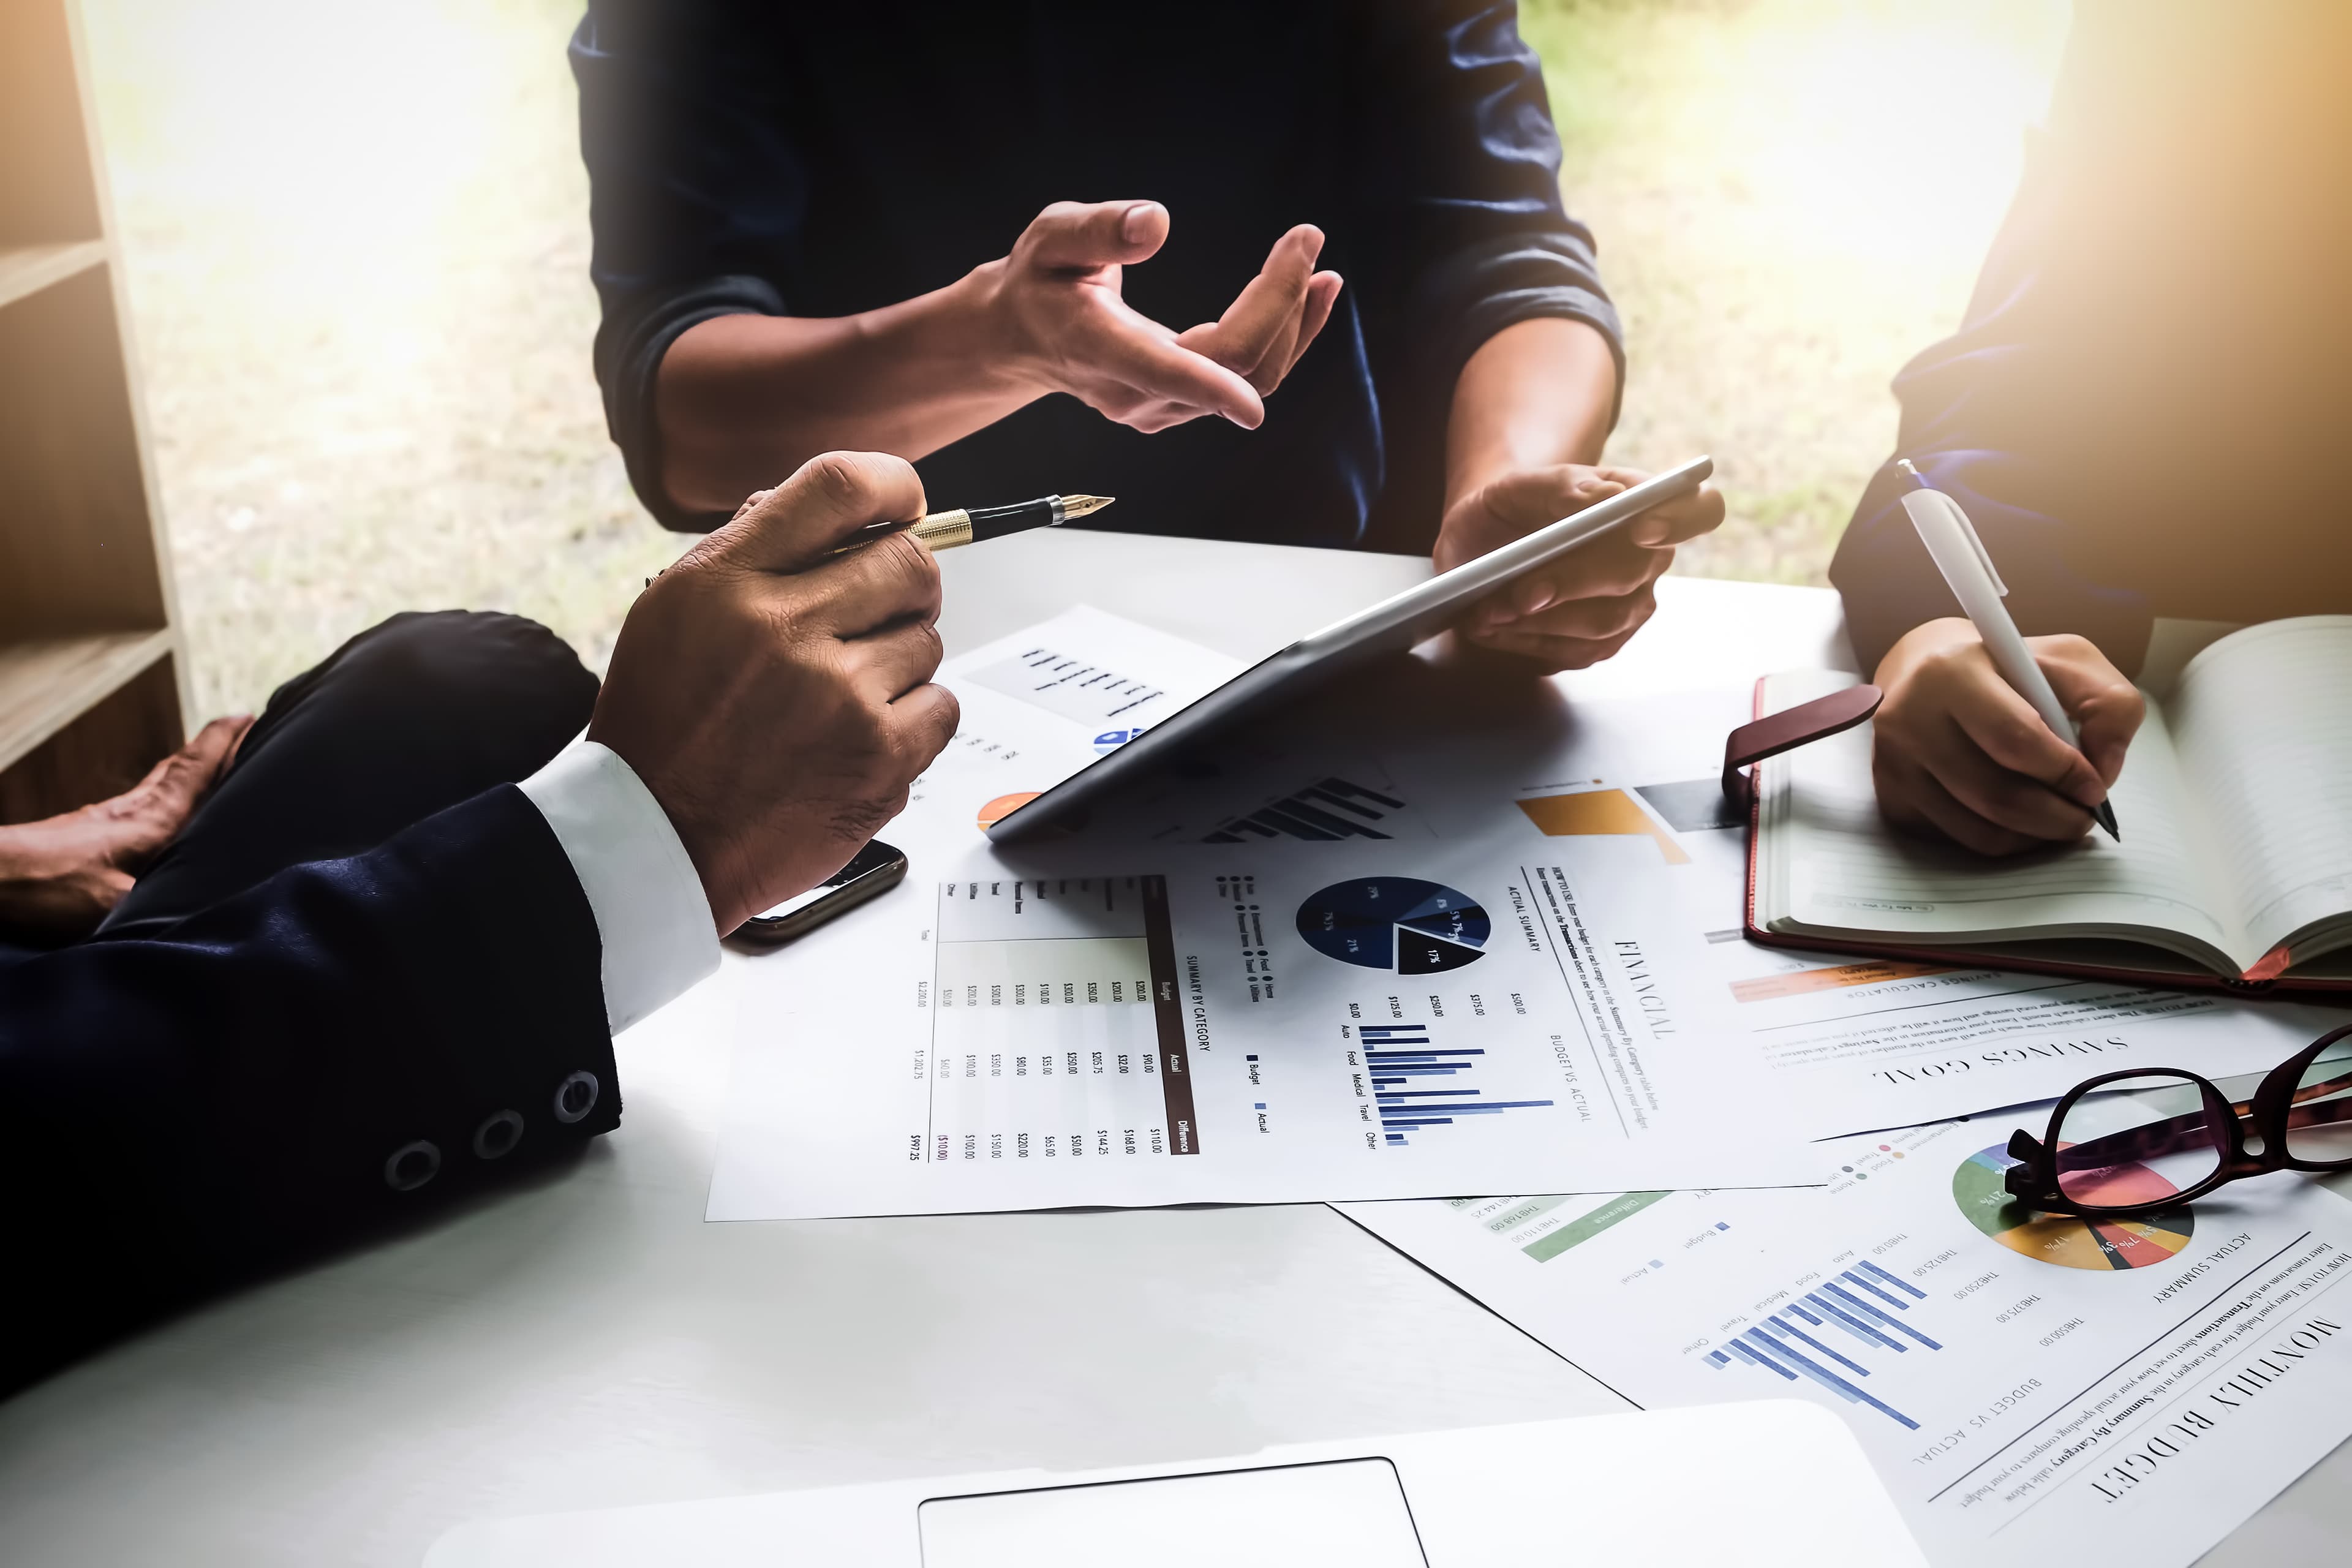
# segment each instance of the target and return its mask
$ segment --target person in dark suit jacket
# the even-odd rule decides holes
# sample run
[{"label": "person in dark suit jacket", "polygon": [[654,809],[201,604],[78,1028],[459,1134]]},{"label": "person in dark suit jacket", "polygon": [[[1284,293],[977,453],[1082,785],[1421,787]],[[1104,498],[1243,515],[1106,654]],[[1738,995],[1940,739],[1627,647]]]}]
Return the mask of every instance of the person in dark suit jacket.
[{"label": "person in dark suit jacket", "polygon": [[2083,0],[2043,131],[2030,145],[2026,175],[1957,333],[1919,353],[1897,376],[1901,455],[1963,505],[2011,591],[2010,608],[2081,731],[2086,760],[2061,742],[1997,674],[1899,505],[1906,480],[1889,459],[1862,498],[1831,568],[1862,663],[1886,694],[1874,731],[1877,797],[1892,821],[1995,855],[2078,839],[2121,767],[2145,707],[2134,686],[2156,616],[2242,622],[2352,610],[2352,541],[2336,460],[2352,425],[2352,295],[2342,279],[2352,230],[2352,8],[2336,0],[2252,0],[2223,7],[2185,0]]},{"label": "person in dark suit jacket", "polygon": [[[904,804],[908,786],[955,731],[956,702],[937,685],[939,578],[929,553],[899,535],[835,561],[821,554],[856,526],[921,514],[920,482],[897,458],[835,455],[815,459],[659,577],[629,613],[603,689],[553,634],[512,616],[397,616],[280,689],[227,759],[234,723],[191,748],[182,794],[218,782],[89,938],[0,963],[0,1171],[10,1262],[0,1390],[14,1387],[160,1311],[285,1262],[404,1222],[570,1152],[618,1123],[623,1101],[609,1037],[716,967],[718,934],[837,870]],[[123,856],[101,846],[78,870],[60,862],[53,825],[0,838],[0,889],[26,909],[40,883],[115,887]]]},{"label": "person in dark suit jacket", "polygon": [[[706,528],[753,485],[825,447],[876,447],[918,461],[932,491],[976,505],[1068,489],[1116,495],[1088,527],[1432,554],[1440,569],[1462,563],[1615,492],[1639,475],[1601,464],[1624,378],[1619,328],[1588,229],[1566,213],[1544,73],[1508,0],[1194,0],[1181,6],[975,0],[779,5],[765,0],[592,0],[572,40],[603,318],[594,355],[611,427],[641,500],[671,528]],[[1464,622],[1473,641],[1557,669],[1606,659],[1640,628],[1675,546],[1722,521],[1722,498],[1706,488],[1495,595]]]}]

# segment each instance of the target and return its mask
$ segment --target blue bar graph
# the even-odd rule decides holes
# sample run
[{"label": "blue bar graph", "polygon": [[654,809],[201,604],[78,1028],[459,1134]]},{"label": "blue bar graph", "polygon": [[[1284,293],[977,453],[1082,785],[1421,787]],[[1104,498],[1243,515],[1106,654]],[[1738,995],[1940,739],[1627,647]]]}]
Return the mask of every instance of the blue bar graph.
[{"label": "blue bar graph", "polygon": [[1906,1281],[1901,1279],[1874,1263],[1864,1261],[1857,1266],[1863,1270],[1886,1283],[1893,1285],[1914,1299],[1923,1300],[1927,1299],[1926,1293]]},{"label": "blue bar graph", "polygon": [[1943,1346],[1903,1320],[1914,1301],[1927,1301],[1927,1293],[1874,1264],[1864,1260],[1812,1289],[1706,1356],[1710,1364],[1723,1370],[1741,1363],[1768,1371],[1785,1383],[1810,1382],[1846,1402],[1869,1406],[1910,1430],[1919,1430],[1919,1423],[1858,1386],[1872,1374],[1867,1363],[1881,1352],[1906,1354],[1916,1346],[1939,1352]]},{"label": "blue bar graph", "polygon": [[[1473,1073],[1486,1052],[1482,1048],[1446,1048],[1436,1046],[1429,1025],[1360,1026],[1358,1033],[1378,1104],[1385,1147],[1408,1147],[1410,1132],[1454,1124],[1458,1118],[1551,1107],[1553,1100],[1491,1100],[1475,1086],[1462,1087],[1463,1075]],[[1458,1080],[1454,1085],[1440,1086],[1446,1079]]]}]

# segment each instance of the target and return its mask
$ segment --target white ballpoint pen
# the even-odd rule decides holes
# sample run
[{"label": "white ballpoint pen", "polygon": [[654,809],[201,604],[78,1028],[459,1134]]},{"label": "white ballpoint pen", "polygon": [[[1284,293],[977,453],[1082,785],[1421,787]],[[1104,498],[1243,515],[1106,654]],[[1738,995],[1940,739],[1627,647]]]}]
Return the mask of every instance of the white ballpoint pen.
[{"label": "white ballpoint pen", "polygon": [[[1934,488],[1906,458],[1897,463],[1916,487],[1902,495],[1902,503],[1936,564],[1979,636],[1997,670],[2008,684],[2029,702],[2054,735],[2080,752],[2079,731],[2057,697],[2001,601],[2008,592],[1967,515],[1948,495]],[[2121,836],[2111,804],[2104,801],[2091,810],[2095,821],[2118,843]]]}]

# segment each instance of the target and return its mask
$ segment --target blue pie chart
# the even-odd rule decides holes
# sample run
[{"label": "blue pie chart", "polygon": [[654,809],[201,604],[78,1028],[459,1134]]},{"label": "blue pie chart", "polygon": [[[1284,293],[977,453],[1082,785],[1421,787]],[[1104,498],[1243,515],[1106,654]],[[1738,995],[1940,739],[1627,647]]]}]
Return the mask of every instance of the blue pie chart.
[{"label": "blue pie chart", "polygon": [[1302,902],[1296,925],[1303,940],[1327,957],[1368,968],[1410,976],[1460,969],[1480,958],[1493,929],[1487,914],[1476,901],[1454,889],[1426,880],[1391,876],[1347,881],[1326,887]]}]

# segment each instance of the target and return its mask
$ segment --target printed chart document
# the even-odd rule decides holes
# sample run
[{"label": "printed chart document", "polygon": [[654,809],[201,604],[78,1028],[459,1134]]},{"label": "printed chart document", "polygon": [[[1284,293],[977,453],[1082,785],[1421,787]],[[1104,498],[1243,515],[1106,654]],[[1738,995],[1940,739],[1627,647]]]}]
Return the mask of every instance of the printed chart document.
[{"label": "printed chart document", "polygon": [[957,695],[962,710],[959,733],[910,791],[909,807],[882,836],[910,854],[956,852],[983,841],[983,826],[1231,679],[1244,668],[1243,661],[1083,605],[1040,625],[947,660],[937,679]]},{"label": "printed chart document", "polygon": [[[1737,921],[1745,836],[1714,780],[1722,735],[1747,715],[1747,692],[1683,692],[1635,703],[1572,704],[1540,682],[1481,709],[1412,659],[1273,722],[1245,727],[1196,773],[1139,791],[1088,858],[1051,865],[996,859],[980,826],[1231,675],[1237,661],[1084,607],[952,660],[941,677],[963,700],[965,725],[884,835],[911,856],[908,884],[854,917],[761,961],[743,1013],[736,1091],[710,1204],[713,1218],[1071,1205],[1765,1184],[1796,1178],[1748,1156],[1781,1142],[1924,1121],[2051,1096],[2108,1065],[2168,1065],[2224,1074],[2269,1066],[2330,1025],[2336,1015],[2091,982],[1788,954],[1745,942]],[[1704,1036],[1707,1093],[1668,1071],[1620,1091],[1660,1094],[1659,1125],[1700,1128],[1726,1104],[1775,1105],[1780,1121],[1745,1117],[1719,1136],[1658,1136],[1646,1101],[1610,1143],[1580,1115],[1608,1054],[1590,1038],[1575,1085],[1534,1069],[1552,1046],[1596,1030],[1565,961],[1580,928],[1537,921],[1534,950],[1499,941],[1545,889],[1538,867],[1571,887],[1581,929],[1633,942],[1640,977],[1592,970],[1663,1004],[1681,1050]],[[1370,1049],[1362,1026],[1487,1030],[1510,1020],[1519,1043],[1402,1074],[1320,1107],[1257,1093],[1283,1050],[1229,1046],[1274,1033]],[[1332,959],[1297,927],[1311,894],[1386,876],[1425,886],[1433,957],[1390,958],[1377,990],[1364,963]],[[1207,1050],[1178,1053],[1188,1085],[1254,1134],[1245,1156],[1200,1102],[1191,1127],[1170,1104],[1158,993],[1172,983],[1213,1019]],[[1066,994],[1153,1038],[1097,1075],[1084,1013],[1052,1012],[1062,1043],[1011,1060],[933,1033],[992,1028],[1022,1040]],[[1007,1089],[1028,1093],[1160,1095],[1158,1118],[1010,1102],[932,1113],[931,1096]],[[1372,1186],[1331,1185],[1317,1161],[1292,1158],[1329,1133],[1340,1110],[1395,1159],[1339,1166]],[[1043,872],[1111,884],[1097,929],[1048,930],[1067,906],[1028,890]],[[1018,954],[1062,966],[977,994],[1000,1000],[949,1016],[981,982],[960,967]],[[1386,1110],[1422,1100],[1472,1100],[1482,1101],[1426,1138]],[[908,1094],[919,1048],[929,1161],[912,1157],[910,1113],[874,1088]],[[1211,962],[1246,915],[1267,931],[1266,951]],[[938,1179],[970,1147],[977,1164],[1031,1173],[964,1184]],[[948,895],[968,854],[1003,901]],[[1133,1131],[1139,1174],[1117,1175],[1097,1155],[1107,1131],[1120,1151]],[[906,1171],[869,1183],[859,1162],[887,1144]],[[1580,1136],[1559,1142],[1531,1125],[1574,1107]],[[1162,967],[1106,976],[1097,963],[1139,952]],[[1486,924],[1481,947],[1449,924],[1466,907]],[[1500,991],[1495,977],[1525,961],[1538,978]],[[1541,1156],[1556,1161],[1547,1177],[1506,1174]],[[1250,877],[1270,879],[1257,900],[1233,894]],[[1405,963],[1443,978],[1416,989]],[[856,1128],[858,1157],[830,1152]],[[1445,1048],[1408,1033],[1395,1047]],[[1186,961],[1202,958],[1199,997]]]},{"label": "printed chart document", "polygon": [[2057,1096],[2095,1073],[2132,1066],[2177,1067],[2217,1077],[2265,1069],[2352,1015],[2304,1004],[2238,1002],[2210,992],[2177,992],[2116,981],[1777,949],[1746,941],[1736,915],[1745,879],[1745,832],[1691,837],[1695,890],[1713,975],[1764,1058],[1839,1132],[1917,1123]]},{"label": "printed chart document", "polygon": [[1589,1190],[1636,1184],[1747,1185],[1821,1177],[1754,1056],[1692,987],[1697,945],[1642,861],[1654,847],[1616,839],[1551,844],[1511,841],[1094,847],[1022,852],[983,847],[758,965],[741,1008],[734,1084],[709,1200],[711,1219],[776,1218],[1087,1205],[1440,1195],[1530,1186]]},{"label": "printed chart document", "polygon": [[2294,1173],[2242,1182],[2190,1207],[2126,1224],[2034,1215],[2010,1205],[2001,1180],[2011,1118],[1984,1118],[1821,1145],[1827,1186],[1769,1192],[1663,1192],[1341,1205],[1344,1213],[1644,1408],[1795,1395],[1843,1415],[1937,1568],[2003,1568],[2040,1561],[2184,1568],[2352,1432],[2352,1203]]},{"label": "printed chart document", "polygon": [[2265,1068],[2352,1014],[2307,1005],[2254,1004],[2122,982],[1774,949],[1748,942],[1741,930],[1748,836],[1745,817],[1727,806],[1717,780],[1725,735],[1751,716],[1751,687],[1671,693],[1636,702],[1570,702],[1551,685],[1509,709],[1471,710],[1431,679],[1412,686],[1399,675],[1361,706],[1297,718],[1286,736],[1265,726],[1237,737],[1223,776],[1139,792],[1129,830],[1159,842],[1423,842],[1508,832],[1524,845],[1607,840],[1651,847],[1625,868],[1672,890],[1685,927],[1703,936],[1699,974],[1675,977],[1683,989],[1706,987],[1822,1134],[1904,1126],[2053,1097],[2098,1070],[2134,1065],[2174,1066],[2221,1076]]}]

